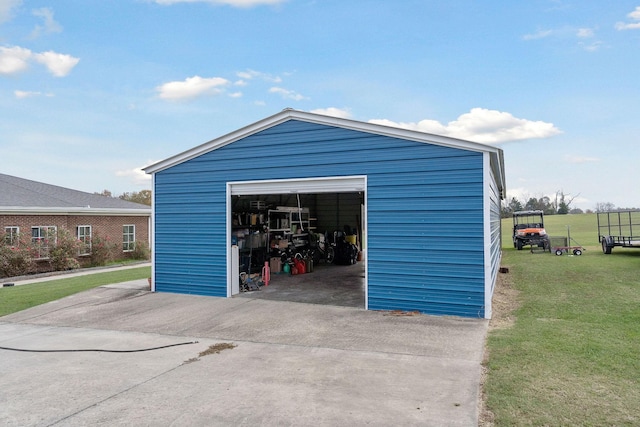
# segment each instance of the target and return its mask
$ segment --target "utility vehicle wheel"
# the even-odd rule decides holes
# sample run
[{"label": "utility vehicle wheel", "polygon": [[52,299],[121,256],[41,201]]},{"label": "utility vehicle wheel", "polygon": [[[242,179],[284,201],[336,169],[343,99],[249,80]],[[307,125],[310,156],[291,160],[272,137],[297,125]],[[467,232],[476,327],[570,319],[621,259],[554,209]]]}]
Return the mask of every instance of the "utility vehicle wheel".
[{"label": "utility vehicle wheel", "polygon": [[607,244],[606,239],[603,238],[602,241],[602,249],[604,254],[611,254],[612,248],[612,247]]},{"label": "utility vehicle wheel", "polygon": [[328,247],[326,257],[326,261],[328,264],[332,264],[334,262],[335,256],[335,252],[333,247]]},{"label": "utility vehicle wheel", "polygon": [[578,249],[574,249],[573,252],[574,255],[578,256],[582,255],[582,250]]},{"label": "utility vehicle wheel", "polygon": [[557,256],[561,256],[563,253],[564,252],[560,249],[558,249],[555,251],[555,255]]},{"label": "utility vehicle wheel", "polygon": [[523,242],[522,241],[518,239],[517,241],[516,239],[516,249],[518,250],[522,250],[523,246]]}]

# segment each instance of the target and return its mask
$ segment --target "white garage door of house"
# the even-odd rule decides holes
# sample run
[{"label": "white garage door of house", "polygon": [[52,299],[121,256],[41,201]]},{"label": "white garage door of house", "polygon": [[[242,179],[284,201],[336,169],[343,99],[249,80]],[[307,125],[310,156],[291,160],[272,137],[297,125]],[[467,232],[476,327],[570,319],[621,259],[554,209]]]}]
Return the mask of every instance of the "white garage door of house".
[{"label": "white garage door of house", "polygon": [[268,194],[305,194],[359,192],[365,191],[366,187],[366,176],[346,176],[344,177],[329,177],[297,179],[270,180],[262,181],[228,182],[229,196],[263,195]]}]

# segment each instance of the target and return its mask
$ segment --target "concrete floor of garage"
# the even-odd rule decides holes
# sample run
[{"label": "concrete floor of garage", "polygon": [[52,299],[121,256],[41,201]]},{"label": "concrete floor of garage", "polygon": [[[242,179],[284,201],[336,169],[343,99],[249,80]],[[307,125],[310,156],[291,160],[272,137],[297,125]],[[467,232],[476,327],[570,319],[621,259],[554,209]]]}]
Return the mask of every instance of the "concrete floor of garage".
[{"label": "concrete floor of garage", "polygon": [[260,290],[240,293],[236,297],[318,304],[360,308],[364,308],[365,282],[364,262],[359,262],[353,265],[334,265],[320,264],[314,267],[313,272],[300,275],[292,275],[284,273],[271,274],[271,279],[268,286],[261,286]]}]

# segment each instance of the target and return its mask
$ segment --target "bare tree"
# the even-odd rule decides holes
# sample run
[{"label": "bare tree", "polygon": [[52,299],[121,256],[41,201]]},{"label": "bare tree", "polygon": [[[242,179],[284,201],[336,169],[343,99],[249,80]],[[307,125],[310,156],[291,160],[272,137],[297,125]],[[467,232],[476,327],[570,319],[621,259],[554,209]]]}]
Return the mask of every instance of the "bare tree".
[{"label": "bare tree", "polygon": [[560,214],[568,214],[571,210],[571,204],[575,198],[576,198],[581,194],[579,193],[573,196],[569,194],[565,194],[563,190],[558,190],[555,194],[555,199],[553,203],[553,207],[555,211],[555,213]]},{"label": "bare tree", "polygon": [[614,204],[609,202],[599,202],[597,203],[596,204],[595,211],[598,212],[605,212],[614,211],[616,208]]}]

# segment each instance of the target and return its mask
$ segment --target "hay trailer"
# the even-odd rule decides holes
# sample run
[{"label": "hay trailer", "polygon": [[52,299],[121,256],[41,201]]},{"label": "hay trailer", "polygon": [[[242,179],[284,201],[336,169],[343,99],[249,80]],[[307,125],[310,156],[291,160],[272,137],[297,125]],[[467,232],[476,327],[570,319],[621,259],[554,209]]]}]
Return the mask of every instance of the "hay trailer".
[{"label": "hay trailer", "polygon": [[640,248],[640,211],[624,210],[626,211],[598,212],[597,214],[599,242],[601,243],[604,254],[610,254],[615,246],[629,248]]}]

